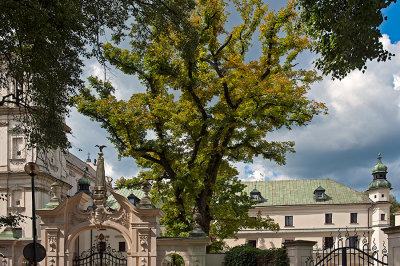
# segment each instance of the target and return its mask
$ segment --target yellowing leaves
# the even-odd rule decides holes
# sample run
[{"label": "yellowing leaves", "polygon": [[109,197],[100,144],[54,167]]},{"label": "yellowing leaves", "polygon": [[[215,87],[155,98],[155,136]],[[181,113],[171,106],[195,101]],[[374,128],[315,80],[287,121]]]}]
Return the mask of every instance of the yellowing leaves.
[{"label": "yellowing leaves", "polygon": [[[132,39],[132,50],[121,49],[110,44],[105,44],[105,54],[109,62],[125,73],[137,75],[147,90],[143,93],[134,93],[129,100],[117,100],[113,95],[112,87],[97,80],[92,81],[98,95],[91,94],[90,90],[83,91],[78,101],[79,110],[99,122],[110,134],[110,138],[117,148],[121,156],[130,156],[136,159],[139,166],[143,167],[143,178],[151,178],[159,191],[156,197],[164,199],[163,207],[167,213],[163,220],[170,233],[191,229],[193,208],[201,209],[203,230],[220,238],[233,235],[241,224],[239,219],[235,220],[233,226],[223,220],[221,210],[226,208],[229,215],[247,219],[247,211],[251,205],[246,195],[239,195],[240,184],[235,183],[237,171],[232,167],[232,162],[251,162],[256,155],[284,165],[286,153],[295,151],[291,141],[273,142],[268,140],[268,133],[283,127],[301,126],[309,122],[314,116],[327,110],[323,104],[309,100],[306,95],[311,84],[319,79],[315,71],[293,68],[297,55],[309,47],[308,39],[300,27],[296,26],[297,16],[292,3],[280,11],[267,13],[267,7],[261,1],[253,0],[234,1],[242,21],[229,31],[225,25],[227,16],[226,2],[218,0],[196,1],[196,7],[189,13],[191,17],[180,24],[166,27],[148,26],[153,32],[143,43]],[[250,60],[248,56],[255,34],[260,34],[262,53]],[[274,226],[268,220],[260,221],[251,225]],[[224,199],[229,193],[232,201],[228,205]]]}]

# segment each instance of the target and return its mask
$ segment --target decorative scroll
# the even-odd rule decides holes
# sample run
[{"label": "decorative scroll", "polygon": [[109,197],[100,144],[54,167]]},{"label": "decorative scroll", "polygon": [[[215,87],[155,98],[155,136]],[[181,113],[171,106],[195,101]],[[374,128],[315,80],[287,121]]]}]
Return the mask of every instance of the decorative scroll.
[{"label": "decorative scroll", "polygon": [[128,228],[129,222],[129,214],[123,209],[122,208],[118,211],[114,212],[109,209],[104,207],[105,206],[100,205],[95,208],[90,212],[89,219],[91,223],[97,226],[101,226],[105,221],[113,221],[118,223]]},{"label": "decorative scroll", "polygon": [[48,239],[49,245],[51,249],[49,252],[56,252],[57,248],[57,236],[55,235],[51,235],[53,236],[49,236]]},{"label": "decorative scroll", "polygon": [[[362,236],[362,237],[357,234],[357,230],[355,227],[353,236],[346,227],[344,240],[340,228],[336,239],[337,245],[330,243],[323,243],[323,247],[322,249],[317,246],[306,260],[306,265],[309,266],[327,265],[328,263],[334,265],[376,265],[374,264],[383,265],[388,265],[388,253],[385,242],[383,242],[383,247],[381,251],[379,251],[374,238],[371,244],[365,231]],[[359,238],[363,238],[360,242]]]},{"label": "decorative scroll", "polygon": [[147,247],[148,249],[148,235],[140,235],[139,238],[141,247],[141,251],[144,251],[142,252],[146,251]]}]

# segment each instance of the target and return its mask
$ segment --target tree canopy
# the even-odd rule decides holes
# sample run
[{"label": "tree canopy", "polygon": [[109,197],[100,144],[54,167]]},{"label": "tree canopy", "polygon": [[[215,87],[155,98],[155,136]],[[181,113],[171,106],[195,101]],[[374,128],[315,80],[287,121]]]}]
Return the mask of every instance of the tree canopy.
[{"label": "tree canopy", "polygon": [[26,115],[21,116],[22,127],[30,142],[40,148],[53,148],[60,147],[64,149],[68,147],[68,140],[66,134],[68,129],[65,125],[65,117],[69,112],[69,98],[74,95],[77,89],[82,87],[84,83],[81,78],[83,62],[83,57],[93,54],[101,54],[98,44],[98,38],[105,26],[116,27],[124,24],[127,14],[123,9],[124,2],[107,0],[85,1],[70,0],[60,1],[31,0],[27,1],[3,0],[0,4],[1,23],[0,28],[0,61],[2,69],[0,77],[0,87],[9,88],[0,98],[0,106],[4,105],[20,107]]},{"label": "tree canopy", "polygon": [[343,78],[351,71],[356,69],[366,71],[366,61],[376,59],[379,61],[385,61],[391,58],[392,54],[383,49],[383,45],[380,41],[382,34],[379,27],[386,18],[382,15],[382,10],[398,0],[371,0],[367,1],[349,0],[297,0],[302,10],[302,20],[307,25],[309,33],[316,39],[313,48],[321,57],[315,61],[316,67],[321,70],[325,74],[332,74],[333,78]]},{"label": "tree canopy", "polygon": [[[283,164],[287,152],[293,152],[293,141],[268,141],[267,134],[280,128],[305,125],[316,115],[325,111],[325,106],[321,103],[308,99],[307,94],[311,84],[320,79],[314,69],[308,70],[294,66],[298,54],[312,46],[299,20],[294,1],[278,12],[269,11],[262,1],[233,1],[235,6],[243,21],[228,31],[226,25],[227,19],[226,2],[210,0],[198,2],[185,21],[159,29],[157,24],[149,25],[149,34],[143,38],[142,33],[133,27],[130,33],[131,50],[123,49],[109,43],[104,45],[105,59],[126,74],[137,75],[147,90],[142,93],[134,93],[129,100],[119,100],[113,95],[114,89],[111,84],[94,77],[90,78],[91,87],[84,90],[75,99],[79,111],[97,121],[109,132],[111,140],[122,156],[133,157],[143,169],[137,179],[150,179],[154,182],[153,197],[161,200],[165,215],[163,222],[171,234],[192,230],[195,208],[200,214],[199,224],[206,233],[220,239],[233,236],[241,226],[277,228],[268,217],[248,217],[248,210],[254,202],[243,192],[243,186],[237,178],[238,173],[232,163],[239,162],[251,162],[256,155]],[[262,51],[257,60],[247,61],[246,56],[257,33],[262,46]]]},{"label": "tree canopy", "polygon": [[[0,87],[6,88],[12,86],[0,98],[0,106],[12,104],[23,109],[27,116],[21,116],[21,124],[31,144],[43,148],[51,148],[60,147],[64,149],[69,146],[67,137],[68,129],[64,123],[64,118],[70,111],[70,98],[83,86],[82,73],[83,58],[96,54],[101,61],[101,37],[107,29],[112,29],[116,42],[125,36],[123,30],[131,23],[139,40],[150,36],[153,26],[162,31],[164,27],[177,27],[176,30],[192,31],[193,35],[186,34],[180,45],[186,45],[182,52],[190,52],[192,42],[196,43],[196,30],[191,29],[192,24],[187,22],[187,17],[195,8],[195,0],[180,0],[176,1],[164,0],[133,1],[121,0],[89,0],[81,1],[75,0],[55,1],[35,0],[29,1],[5,0],[0,3],[1,24],[0,29],[0,60],[2,68],[0,79]],[[378,27],[384,19],[381,10],[397,0],[354,1],[350,0],[320,1],[308,0],[298,0],[298,6],[302,11],[302,21],[308,28],[309,32],[316,39],[312,48],[322,56],[316,62],[316,66],[326,74],[331,74],[335,78],[342,78],[353,69],[364,69],[366,61],[374,59],[385,60],[393,56],[383,49],[379,40],[381,33]]]},{"label": "tree canopy", "polygon": [[185,14],[190,5],[191,1],[164,1],[157,0],[149,2],[121,0],[70,0],[58,1],[36,0],[2,0],[0,4],[0,17],[2,22],[0,26],[0,88],[4,88],[0,96],[0,106],[19,107],[25,115],[21,116],[21,128],[27,136],[30,144],[42,149],[59,147],[65,150],[69,145],[67,135],[69,129],[65,124],[65,116],[69,114],[71,105],[70,98],[75,95],[77,91],[83,87],[82,70],[84,60],[92,56],[102,61],[102,38],[107,30],[112,31],[116,38],[124,35],[122,30],[127,29],[127,19],[133,17],[134,21],[129,21],[136,27],[142,29],[142,34],[146,33],[146,28],[150,21],[164,21],[181,19],[184,15],[176,15],[168,11],[169,2],[177,6],[174,10],[180,14]]},{"label": "tree canopy", "polygon": [[395,196],[394,195],[390,195],[390,201],[391,205],[390,208],[390,224],[391,226],[395,226],[395,217],[394,213],[397,213],[395,212],[400,211],[400,203],[397,201]]}]

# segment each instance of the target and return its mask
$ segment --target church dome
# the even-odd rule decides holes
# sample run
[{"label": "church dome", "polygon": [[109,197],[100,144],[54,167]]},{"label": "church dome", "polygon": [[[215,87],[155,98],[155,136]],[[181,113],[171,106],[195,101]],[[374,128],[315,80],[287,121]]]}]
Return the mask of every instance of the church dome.
[{"label": "church dome", "polygon": [[78,186],[77,193],[83,192],[89,195],[91,195],[92,194],[90,190],[89,190],[91,182],[89,178],[88,179],[86,172],[89,170],[87,169],[89,168],[85,167],[83,175],[77,182]]},{"label": "church dome", "polygon": [[381,188],[391,188],[391,183],[385,179],[376,179],[372,181],[368,187],[368,190],[376,189]]},{"label": "church dome", "polygon": [[83,177],[78,180],[78,185],[90,185],[90,179],[86,177],[86,175],[83,176]]},{"label": "church dome", "polygon": [[381,158],[382,158],[380,152],[378,155],[378,161],[376,165],[372,168],[372,174],[377,173],[387,173],[387,166],[382,163]]},{"label": "church dome", "polygon": [[382,158],[381,154],[379,152],[378,157],[378,161],[376,165],[372,168],[373,181],[369,184],[368,189],[369,190],[371,190],[381,188],[390,188],[391,190],[391,184],[386,178],[387,170],[387,166],[383,164],[381,160]]}]

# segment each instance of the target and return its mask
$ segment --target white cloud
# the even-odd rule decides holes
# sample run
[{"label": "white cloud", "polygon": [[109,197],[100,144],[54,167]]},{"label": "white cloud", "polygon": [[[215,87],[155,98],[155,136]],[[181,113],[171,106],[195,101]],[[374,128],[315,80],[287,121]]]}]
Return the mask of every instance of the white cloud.
[{"label": "white cloud", "polygon": [[400,78],[399,74],[394,74],[393,77],[393,89],[399,91],[400,89]]},{"label": "white cloud", "polygon": [[115,178],[116,176],[116,172],[115,174],[114,168],[112,164],[105,161],[104,164],[105,172],[106,176],[112,177]]},{"label": "white cloud", "polygon": [[329,109],[329,115],[316,117],[308,126],[291,130],[280,130],[271,134],[269,139],[278,140],[295,140],[296,153],[287,155],[287,164],[283,167],[269,161],[255,160],[255,164],[261,164],[265,178],[271,180],[288,177],[300,179],[311,178],[330,178],[342,183],[361,190],[366,188],[372,179],[370,169],[376,162],[376,156],[378,152],[382,152],[384,161],[388,163],[390,173],[388,177],[394,188],[392,193],[400,193],[400,179],[396,179],[400,170],[400,140],[399,136],[400,128],[400,72],[400,42],[392,44],[388,36],[384,36],[381,40],[385,48],[396,55],[390,61],[384,62],[371,61],[367,63],[368,68],[364,74],[360,71],[354,71],[341,81],[337,80],[333,81],[326,76],[322,82],[314,85],[310,93],[310,97],[319,101],[325,102]]},{"label": "white cloud", "polygon": [[246,164],[239,165],[241,164],[235,164],[235,165],[239,172],[239,178],[243,181],[266,181],[287,180],[294,179],[284,174],[277,173],[273,171],[266,168],[262,163]]}]

